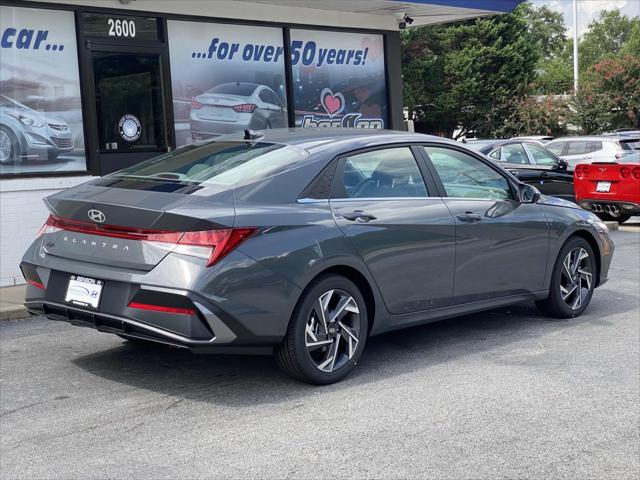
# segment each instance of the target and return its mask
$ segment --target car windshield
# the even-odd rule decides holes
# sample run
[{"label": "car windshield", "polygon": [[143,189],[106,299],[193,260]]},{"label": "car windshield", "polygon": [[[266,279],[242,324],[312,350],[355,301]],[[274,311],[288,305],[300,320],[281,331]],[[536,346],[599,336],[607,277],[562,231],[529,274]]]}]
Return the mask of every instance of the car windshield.
[{"label": "car windshield", "polygon": [[290,146],[261,142],[212,142],[204,144],[192,144],[112,174],[119,178],[166,182],[175,182],[206,185],[211,184],[230,186],[250,183],[289,170],[309,155],[306,151]]},{"label": "car windshield", "polygon": [[640,150],[640,138],[632,138],[634,139],[630,139],[620,140],[620,144],[623,150]]},{"label": "car windshield", "polygon": [[631,162],[640,162],[640,152],[638,153],[634,153],[624,156],[620,159],[620,162],[624,163]]},{"label": "car windshield", "polygon": [[234,95],[247,96],[251,96],[258,85],[246,83],[237,83],[227,83],[218,85],[214,87],[207,91],[207,93],[225,94]]}]

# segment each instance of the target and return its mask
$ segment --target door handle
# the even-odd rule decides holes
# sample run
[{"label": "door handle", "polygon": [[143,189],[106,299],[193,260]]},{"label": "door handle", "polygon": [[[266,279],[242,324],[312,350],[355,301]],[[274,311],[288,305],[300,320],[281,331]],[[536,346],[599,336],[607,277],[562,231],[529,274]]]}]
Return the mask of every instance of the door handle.
[{"label": "door handle", "polygon": [[508,171],[512,174],[517,177],[519,173],[518,170],[511,169]]},{"label": "door handle", "polygon": [[544,178],[548,178],[550,176],[548,172],[543,172],[542,174],[541,172],[541,177]]},{"label": "door handle", "polygon": [[350,221],[355,221],[363,223],[369,222],[370,220],[374,220],[378,218],[361,210],[356,210],[350,213],[342,214],[343,218]]},{"label": "door handle", "polygon": [[469,223],[477,222],[482,220],[482,216],[475,214],[471,212],[464,212],[466,213],[462,215],[458,215],[457,218],[461,221]]}]

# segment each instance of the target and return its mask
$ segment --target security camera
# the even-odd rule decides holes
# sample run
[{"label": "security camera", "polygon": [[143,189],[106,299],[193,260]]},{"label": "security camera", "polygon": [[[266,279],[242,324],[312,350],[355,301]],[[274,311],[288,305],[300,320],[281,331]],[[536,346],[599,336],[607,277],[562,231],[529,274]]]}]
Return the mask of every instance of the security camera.
[{"label": "security camera", "polygon": [[415,20],[411,17],[405,14],[403,18],[404,22],[407,24],[411,25],[414,21]]},{"label": "security camera", "polygon": [[403,30],[406,29],[407,25],[411,25],[414,21],[414,19],[405,14],[402,14],[402,16],[398,18],[398,25],[399,29]]},{"label": "security camera", "polygon": [[399,20],[398,25],[399,29],[402,30],[406,29],[407,24],[406,23],[404,20]]}]

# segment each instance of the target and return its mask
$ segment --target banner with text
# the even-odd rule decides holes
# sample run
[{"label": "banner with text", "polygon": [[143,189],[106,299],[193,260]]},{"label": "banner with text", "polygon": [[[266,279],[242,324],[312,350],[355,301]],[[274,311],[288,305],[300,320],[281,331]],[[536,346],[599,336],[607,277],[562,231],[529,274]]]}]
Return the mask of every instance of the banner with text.
[{"label": "banner with text", "polygon": [[385,128],[387,124],[388,112],[385,76],[384,45],[383,35],[291,29],[291,51],[293,75],[296,126],[308,128],[318,127]]},{"label": "banner with text", "polygon": [[2,5],[0,9],[0,174],[13,174],[86,170],[86,165],[74,12],[16,7]]},{"label": "banner with text", "polygon": [[259,129],[288,127],[284,66],[284,53],[282,30],[277,28],[169,20],[168,26],[172,87],[177,147],[199,139],[240,132],[246,129]]}]

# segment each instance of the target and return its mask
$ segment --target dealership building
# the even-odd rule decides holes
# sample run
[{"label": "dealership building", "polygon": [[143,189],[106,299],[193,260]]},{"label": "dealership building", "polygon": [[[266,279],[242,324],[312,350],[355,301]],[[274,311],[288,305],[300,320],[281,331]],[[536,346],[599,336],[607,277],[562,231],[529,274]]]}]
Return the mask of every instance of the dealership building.
[{"label": "dealership building", "polygon": [[514,8],[521,0],[150,0],[52,0],[47,2],[0,0],[0,287],[24,283],[18,266],[21,256],[48,215],[42,198],[198,140],[225,134],[242,135],[243,129],[348,127],[403,129],[400,27],[448,22],[504,13]]}]

